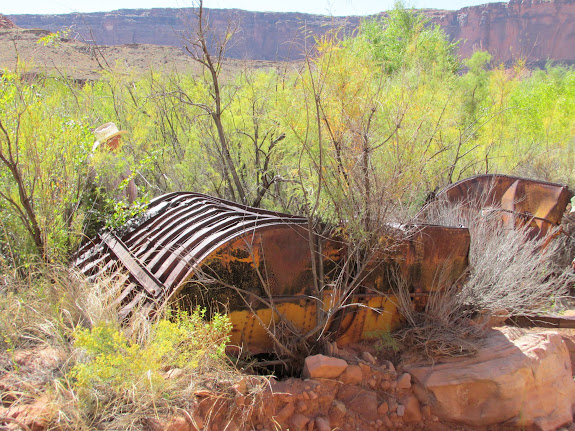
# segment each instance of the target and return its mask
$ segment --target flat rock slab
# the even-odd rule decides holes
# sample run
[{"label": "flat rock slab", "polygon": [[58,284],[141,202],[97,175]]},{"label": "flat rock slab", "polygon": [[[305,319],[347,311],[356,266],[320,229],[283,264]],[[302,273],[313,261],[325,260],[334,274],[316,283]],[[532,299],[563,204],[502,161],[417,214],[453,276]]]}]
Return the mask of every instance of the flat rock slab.
[{"label": "flat rock slab", "polygon": [[572,421],[575,398],[575,383],[572,377],[571,363],[567,346],[557,332],[531,332],[510,328],[490,331],[488,338],[475,357],[449,360],[430,366],[410,365],[405,368],[412,376],[413,389],[422,403],[430,406],[433,413],[444,421],[479,427],[501,424],[544,430],[553,430]]}]

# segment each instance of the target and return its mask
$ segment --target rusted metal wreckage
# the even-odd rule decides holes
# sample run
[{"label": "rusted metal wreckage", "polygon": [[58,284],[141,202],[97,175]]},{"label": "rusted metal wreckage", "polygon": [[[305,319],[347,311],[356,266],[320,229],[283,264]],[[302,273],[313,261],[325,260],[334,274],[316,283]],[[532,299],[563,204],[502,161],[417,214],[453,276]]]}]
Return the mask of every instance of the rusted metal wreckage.
[{"label": "rusted metal wreckage", "polygon": [[529,226],[533,236],[542,237],[555,230],[561,223],[565,211],[573,194],[565,185],[504,175],[477,175],[452,184],[439,193],[435,202],[430,205],[444,201],[454,204],[459,204],[471,211],[493,211],[498,213],[503,223],[508,227],[523,226]]},{"label": "rusted metal wreckage", "polygon": [[[117,299],[122,317],[128,316],[137,306],[151,311],[170,300],[205,305],[215,302],[226,305],[233,327],[230,341],[255,353],[271,351],[273,343],[266,328],[278,323],[280,314],[302,333],[312,330],[317,323],[318,315],[327,311],[336,299],[356,306],[342,308],[329,319],[329,330],[340,346],[371,337],[379,331],[391,330],[399,325],[400,317],[396,309],[391,271],[399,271],[414,301],[424,301],[431,291],[442,288],[442,283],[453,283],[466,271],[470,238],[468,228],[421,224],[404,235],[405,229],[394,229],[395,248],[373,256],[359,285],[346,298],[336,298],[339,290],[331,288],[342,271],[342,262],[345,258],[345,245],[336,238],[309,232],[306,218],[259,209],[196,193],[180,192],[163,195],[150,202],[143,217],[123,234],[104,232],[83,246],[77,253],[76,265],[89,277],[96,278],[111,273],[123,283],[123,290]],[[511,215],[526,218],[544,233],[558,224],[571,195],[565,186],[503,176],[478,176],[452,185],[439,194],[454,202],[488,194],[485,204],[494,207],[499,202],[505,217]],[[320,267],[325,287],[319,293],[314,285],[314,267]]]}]

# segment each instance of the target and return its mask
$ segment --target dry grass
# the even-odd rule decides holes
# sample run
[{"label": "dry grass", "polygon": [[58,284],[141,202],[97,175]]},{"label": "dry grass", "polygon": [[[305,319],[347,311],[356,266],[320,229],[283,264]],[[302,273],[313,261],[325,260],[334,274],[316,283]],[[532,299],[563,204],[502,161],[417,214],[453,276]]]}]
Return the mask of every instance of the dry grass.
[{"label": "dry grass", "polygon": [[533,232],[529,226],[511,228],[501,222],[501,214],[496,207],[485,210],[470,210],[461,205],[451,205],[439,202],[428,221],[439,224],[450,225],[460,225],[470,228],[471,244],[469,256],[470,274],[458,296],[459,300],[473,311],[493,313],[505,310],[511,315],[524,315],[531,316],[543,313],[561,312],[562,301],[569,297],[569,286],[573,284],[574,280],[571,268],[567,266],[565,256],[569,254],[569,238],[555,231],[542,238],[533,238]]},{"label": "dry grass", "polygon": [[444,286],[440,289],[431,292],[424,310],[420,311],[415,311],[406,282],[396,275],[395,279],[395,294],[399,312],[405,322],[405,327],[394,334],[400,348],[402,360],[409,361],[423,360],[432,362],[441,358],[471,356],[475,354],[482,341],[483,328],[472,323],[468,306],[461,301],[459,285],[443,285],[438,280],[438,286]]},{"label": "dry grass", "polygon": [[533,233],[528,226],[511,228],[503,224],[496,207],[487,211],[473,210],[467,206],[436,202],[432,210],[428,209],[426,222],[450,226],[464,226],[469,228],[471,237],[469,260],[469,273],[459,286],[447,285],[438,280],[438,290],[430,295],[428,303],[422,312],[414,311],[405,283],[398,279],[396,293],[400,312],[407,323],[406,327],[395,335],[401,345],[404,359],[423,359],[433,361],[443,357],[464,356],[473,355],[481,344],[483,330],[490,316],[533,316],[541,314],[561,313],[569,295],[569,288],[574,284],[574,276],[570,267],[566,267],[570,238],[554,232],[543,238],[533,238]]},{"label": "dry grass", "polygon": [[[210,421],[224,424],[232,419],[243,423],[259,404],[258,399],[269,382],[266,377],[246,377],[222,354],[217,355],[215,349],[222,343],[210,337],[213,331],[200,329],[189,336],[208,337],[190,340],[194,346],[205,346],[203,351],[193,353],[195,362],[188,364],[177,359],[191,352],[184,338],[164,357],[153,356],[148,363],[144,363],[145,370],[139,375],[125,363],[126,384],[120,388],[103,379],[80,386],[74,372],[78,364],[86,364],[98,372],[99,363],[88,353],[74,344],[79,328],[91,329],[106,326],[117,329],[125,341],[124,348],[141,349],[142,354],[151,352],[162,340],[157,338],[158,324],[165,315],[153,321],[136,317],[125,326],[120,326],[113,301],[121,287],[106,279],[93,284],[82,280],[78,275],[66,268],[44,267],[25,278],[15,278],[6,283],[0,295],[0,328],[3,344],[0,378],[1,383],[9,386],[3,393],[11,392],[13,397],[5,403],[9,411],[31,404],[39,398],[52,413],[52,426],[70,430],[118,429],[127,430],[144,429],[174,416],[196,418],[199,406],[195,394],[199,391],[207,392],[213,405],[201,420],[208,425]],[[44,354],[59,359],[47,362],[42,359]],[[245,398],[239,408],[234,401],[240,396]],[[116,357],[126,356],[120,350]],[[121,366],[110,362],[110,367]]]}]

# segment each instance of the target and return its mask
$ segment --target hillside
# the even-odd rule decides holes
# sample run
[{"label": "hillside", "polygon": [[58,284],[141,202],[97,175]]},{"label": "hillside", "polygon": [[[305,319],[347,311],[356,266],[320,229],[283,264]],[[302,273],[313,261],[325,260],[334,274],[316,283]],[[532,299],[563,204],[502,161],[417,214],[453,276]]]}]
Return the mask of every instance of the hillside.
[{"label": "hillside", "polygon": [[10,20],[6,17],[4,15],[0,14],[0,29],[15,28],[17,28],[17,26]]}]

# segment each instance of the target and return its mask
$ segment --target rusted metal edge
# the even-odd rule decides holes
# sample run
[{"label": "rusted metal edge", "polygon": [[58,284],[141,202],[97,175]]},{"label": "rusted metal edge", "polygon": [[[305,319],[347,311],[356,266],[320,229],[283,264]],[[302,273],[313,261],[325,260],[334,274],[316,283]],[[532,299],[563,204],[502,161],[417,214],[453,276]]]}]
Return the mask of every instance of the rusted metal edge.
[{"label": "rusted metal edge", "polygon": [[[478,210],[487,209],[513,215],[523,220],[529,220],[549,226],[559,226],[566,207],[574,194],[565,184],[555,183],[508,175],[492,174],[481,174],[458,181],[439,191],[421,210],[419,215],[425,218],[426,212],[433,209],[435,204],[443,199],[453,203],[458,202],[471,209]],[[547,229],[540,228],[543,235]]]}]

